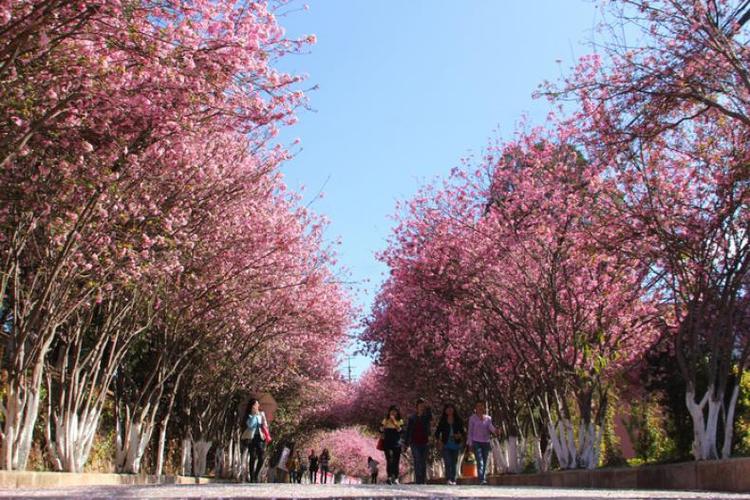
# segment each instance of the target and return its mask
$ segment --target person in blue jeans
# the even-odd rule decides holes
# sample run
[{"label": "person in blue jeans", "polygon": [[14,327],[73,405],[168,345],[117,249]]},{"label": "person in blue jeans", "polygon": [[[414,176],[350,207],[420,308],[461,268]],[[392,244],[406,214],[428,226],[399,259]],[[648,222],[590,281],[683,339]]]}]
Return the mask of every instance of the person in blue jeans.
[{"label": "person in blue jeans", "polygon": [[444,405],[443,411],[436,428],[435,437],[437,444],[441,448],[445,469],[445,473],[447,484],[451,485],[455,485],[457,480],[457,464],[459,452],[465,433],[463,421],[457,413],[454,405],[450,403]]},{"label": "person in blue jeans", "polygon": [[418,398],[416,405],[416,413],[410,416],[407,423],[404,442],[406,446],[411,448],[414,463],[415,481],[416,484],[426,484],[426,466],[432,417],[430,410],[427,406],[424,399]]},{"label": "person in blue jeans", "polygon": [[486,485],[486,467],[489,455],[491,449],[490,440],[493,435],[498,435],[497,429],[493,426],[491,417],[486,413],[486,403],[480,400],[475,403],[475,411],[469,419],[467,439],[467,447],[473,447],[476,459],[477,468],[480,484]]}]

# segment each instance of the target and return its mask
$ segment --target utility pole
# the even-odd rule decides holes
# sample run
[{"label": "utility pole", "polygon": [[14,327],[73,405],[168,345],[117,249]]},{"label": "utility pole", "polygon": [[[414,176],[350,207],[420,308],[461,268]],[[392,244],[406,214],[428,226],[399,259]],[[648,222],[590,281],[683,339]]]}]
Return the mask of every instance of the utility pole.
[{"label": "utility pole", "polygon": [[347,355],[347,362],[348,380],[350,384],[352,381],[351,361],[352,356],[351,355]]}]

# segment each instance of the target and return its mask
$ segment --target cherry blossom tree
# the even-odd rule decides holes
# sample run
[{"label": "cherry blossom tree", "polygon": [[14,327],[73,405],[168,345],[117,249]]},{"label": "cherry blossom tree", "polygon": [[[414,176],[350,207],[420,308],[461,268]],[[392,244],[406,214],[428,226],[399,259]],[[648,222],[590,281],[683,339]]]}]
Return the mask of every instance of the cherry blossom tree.
[{"label": "cherry blossom tree", "polygon": [[[571,77],[558,89],[550,89],[556,98],[574,97],[581,109],[570,118],[581,128],[579,143],[586,147],[588,158],[605,168],[621,193],[611,223],[622,228],[620,241],[647,240],[650,246],[641,256],[652,268],[651,275],[670,309],[664,313],[665,329],[670,332],[674,353],[687,388],[685,401],[693,422],[694,437],[693,454],[697,460],[730,456],[735,403],[739,392],[739,374],[747,368],[749,350],[743,320],[744,287],[748,270],[746,157],[748,81],[747,22],[750,12],[745,2],[666,1],[625,1],[616,3],[607,24],[609,36],[598,55],[584,57]],[[704,381],[707,391],[699,393]]]},{"label": "cherry blossom tree", "polygon": [[[253,176],[266,175],[285,157],[283,151],[264,150],[280,124],[293,122],[292,112],[304,97],[291,86],[300,79],[273,70],[273,58],[296,49],[306,42],[285,40],[268,3],[213,2],[208,4],[144,2],[140,3],[27,1],[0,3],[0,60],[2,131],[0,158],[5,188],[0,208],[3,224],[2,320],[12,328],[4,344],[8,382],[4,392],[1,467],[24,469],[38,412],[46,359],[54,342],[59,341],[57,368],[86,367],[87,377],[69,390],[59,383],[59,400],[79,401],[55,412],[55,432],[49,432],[61,468],[73,470],[82,467],[102,403],[99,394],[106,393],[117,360],[149,322],[149,302],[138,307],[139,321],[123,317],[128,331],[110,347],[103,340],[115,324],[92,324],[101,309],[114,305],[113,317],[133,306],[132,289],[167,282],[169,275],[180,269],[182,252],[198,237],[187,224],[197,225],[201,220],[191,214],[206,200],[192,187],[217,176],[227,164],[252,154]],[[105,352],[110,363],[100,373],[96,360]],[[230,190],[231,176],[214,191]],[[217,160],[208,161],[211,147]]]},{"label": "cherry blossom tree", "polygon": [[[376,449],[377,435],[360,427],[346,427],[329,431],[319,431],[311,436],[301,444],[300,450],[304,457],[311,450],[315,450],[319,455],[323,449],[328,449],[331,454],[330,466],[332,470],[343,473],[349,476],[365,479],[369,478],[370,472],[368,468],[367,458],[371,457],[379,462],[379,474],[382,478],[385,471],[385,464],[382,458],[382,452]],[[406,472],[406,466],[402,461],[401,468],[402,473]]]},{"label": "cherry blossom tree", "polygon": [[[638,260],[608,248],[609,233],[601,218],[611,201],[596,169],[588,164],[570,141],[574,134],[562,128],[550,136],[539,130],[521,134],[516,140],[490,147],[481,166],[471,171],[458,169],[442,190],[427,189],[413,200],[384,258],[392,270],[364,338],[376,347],[388,368],[401,355],[412,368],[440,399],[467,399],[456,389],[487,400],[506,430],[513,471],[519,468],[517,439],[521,415],[533,416],[530,407],[542,406],[549,421],[548,430],[561,467],[596,467],[610,379],[639,357],[657,337],[652,320],[655,313],[643,285],[648,268]],[[575,412],[568,406],[569,397],[576,402]],[[574,432],[574,416],[580,425]]]}]

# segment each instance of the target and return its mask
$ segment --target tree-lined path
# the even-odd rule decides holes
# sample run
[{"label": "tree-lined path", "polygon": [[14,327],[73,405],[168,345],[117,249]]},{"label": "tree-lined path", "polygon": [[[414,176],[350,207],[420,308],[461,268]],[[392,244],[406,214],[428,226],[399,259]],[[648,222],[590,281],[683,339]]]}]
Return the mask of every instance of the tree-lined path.
[{"label": "tree-lined path", "polygon": [[[744,491],[750,460],[728,460],[750,452],[750,0],[611,0],[584,11],[551,0],[531,24],[530,2],[318,1],[323,14],[302,33],[289,29],[308,9],[293,0],[0,0],[0,469],[14,480],[26,471],[120,474],[115,480],[128,483],[135,475],[208,477],[227,483],[198,486],[129,486],[27,491],[30,496],[147,497],[408,497],[733,498],[728,495],[458,487],[455,473],[502,485],[497,475],[560,472],[579,481],[543,484],[616,484],[581,480],[597,468],[618,467],[633,476],[657,473],[637,466],[678,462],[693,486]],[[559,51],[567,36],[551,30],[593,11],[598,29],[588,50],[550,81],[536,81],[539,115],[514,114],[478,154],[446,153],[438,147],[466,130],[491,103],[505,110],[514,99],[500,86],[526,70],[506,55],[539,64],[531,49],[545,41]],[[310,199],[287,176],[305,152],[288,131],[316,108],[332,121],[309,134],[313,141],[332,140],[336,146],[305,166],[314,171],[337,161],[356,177],[343,210],[326,212],[320,191]],[[401,199],[376,248],[356,240],[383,274],[371,282],[350,272],[328,218],[355,216],[358,229],[373,225],[365,200]],[[367,164],[377,149],[398,152],[380,163],[441,165],[407,193],[386,190],[399,183],[383,165]],[[353,348],[373,362],[356,381],[341,368]],[[304,482],[387,482],[393,486],[247,485],[300,479]],[[321,72],[346,88],[316,93]],[[316,50],[328,51],[330,61],[305,71]],[[400,486],[411,479],[449,483],[445,486]],[[674,473],[658,487],[687,487]],[[358,287],[370,287],[372,303],[360,303]],[[317,46],[316,26],[335,30]],[[705,480],[708,475],[726,477],[727,485]],[[480,93],[471,85],[494,78]],[[358,95],[363,81],[375,84]]]},{"label": "tree-lined path", "polygon": [[59,498],[63,496],[92,499],[128,499],[143,498],[162,499],[216,498],[239,499],[259,498],[292,499],[347,498],[387,499],[391,498],[408,499],[474,498],[523,499],[538,500],[554,498],[562,500],[636,500],[645,499],[670,500],[749,499],[750,495],[709,493],[704,492],[623,491],[601,490],[527,488],[503,488],[472,486],[449,487],[445,486],[421,486],[411,485],[392,487],[381,485],[331,485],[312,488],[301,486],[279,484],[253,485],[212,484],[197,486],[153,486],[89,487],[48,490],[28,490],[23,492],[23,497],[17,496],[18,492],[0,492],[0,498]]}]

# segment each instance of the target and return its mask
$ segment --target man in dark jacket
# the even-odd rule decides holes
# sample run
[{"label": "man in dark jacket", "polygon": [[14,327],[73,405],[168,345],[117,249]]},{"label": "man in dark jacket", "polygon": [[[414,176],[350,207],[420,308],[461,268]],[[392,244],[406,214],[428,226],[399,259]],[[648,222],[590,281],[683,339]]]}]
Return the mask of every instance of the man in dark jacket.
[{"label": "man in dark jacket", "polygon": [[426,466],[432,417],[431,412],[424,399],[419,398],[416,403],[416,413],[410,416],[408,420],[404,441],[406,446],[411,448],[413,458],[416,484],[426,484]]}]

